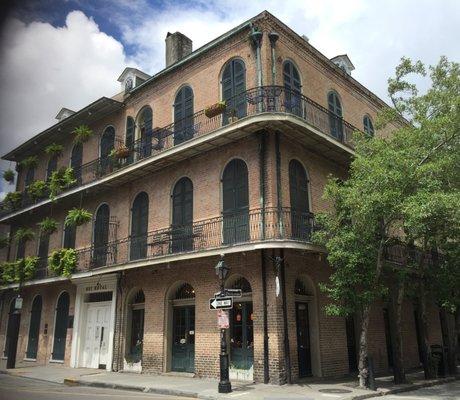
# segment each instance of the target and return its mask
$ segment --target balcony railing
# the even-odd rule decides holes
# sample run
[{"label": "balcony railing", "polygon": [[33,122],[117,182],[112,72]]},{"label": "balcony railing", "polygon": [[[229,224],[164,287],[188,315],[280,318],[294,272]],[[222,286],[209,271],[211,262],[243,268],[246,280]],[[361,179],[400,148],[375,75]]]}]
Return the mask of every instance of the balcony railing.
[{"label": "balcony railing", "polygon": [[[218,129],[232,124],[246,117],[267,113],[279,113],[292,115],[299,118],[334,140],[352,149],[352,133],[358,129],[307,97],[297,92],[278,86],[264,86],[247,90],[227,100],[225,112],[210,118],[205,115],[205,109],[190,116],[170,124],[164,127],[141,131],[141,137],[127,146],[129,155],[125,158],[120,159],[108,158],[98,158],[74,170],[77,182],[74,188],[94,182],[114,172],[147,158],[152,157],[197,137],[210,133]],[[0,204],[0,217],[15,211],[5,207]],[[30,199],[25,199],[20,208],[33,204]]]},{"label": "balcony railing", "polygon": [[[98,247],[91,246],[77,250],[77,272],[82,272],[107,267],[154,259],[170,255],[176,255],[218,249],[223,249],[239,245],[263,242],[265,240],[289,240],[304,243],[309,243],[315,226],[313,214],[295,212],[288,208],[280,209],[270,208],[263,211],[259,209],[241,212],[234,214],[227,214],[213,218],[194,222],[189,225],[173,226],[148,232],[144,235],[135,237],[130,236],[110,242]],[[42,259],[40,263],[35,278],[40,279],[53,276],[46,268],[46,260]]]}]

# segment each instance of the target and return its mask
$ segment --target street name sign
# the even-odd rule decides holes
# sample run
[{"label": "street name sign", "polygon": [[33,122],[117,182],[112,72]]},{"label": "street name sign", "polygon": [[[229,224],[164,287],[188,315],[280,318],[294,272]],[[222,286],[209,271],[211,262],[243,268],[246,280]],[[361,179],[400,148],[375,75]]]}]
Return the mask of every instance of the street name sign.
[{"label": "street name sign", "polygon": [[211,298],[209,301],[209,306],[210,310],[229,309],[233,308],[233,298],[231,297],[219,297],[217,298]]},{"label": "street name sign", "polygon": [[242,290],[240,289],[224,289],[223,293],[221,292],[217,292],[213,295],[217,298],[222,297],[242,297]]}]

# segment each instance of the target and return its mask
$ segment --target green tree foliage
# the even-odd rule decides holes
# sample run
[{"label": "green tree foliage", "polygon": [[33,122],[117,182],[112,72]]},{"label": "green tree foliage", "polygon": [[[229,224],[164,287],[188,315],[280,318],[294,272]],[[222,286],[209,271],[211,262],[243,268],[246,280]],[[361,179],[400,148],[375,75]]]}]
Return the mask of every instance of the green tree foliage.
[{"label": "green tree foliage", "polygon": [[70,277],[73,272],[75,271],[77,263],[77,254],[75,249],[69,249],[63,248],[52,252],[48,260],[48,267],[50,271],[59,276]]}]

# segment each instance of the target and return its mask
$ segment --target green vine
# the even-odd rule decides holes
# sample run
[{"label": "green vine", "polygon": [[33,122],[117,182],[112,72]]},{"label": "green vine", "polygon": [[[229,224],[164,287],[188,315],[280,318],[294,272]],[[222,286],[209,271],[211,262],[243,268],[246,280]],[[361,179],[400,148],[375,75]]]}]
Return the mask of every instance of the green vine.
[{"label": "green vine", "polygon": [[20,161],[18,165],[22,168],[33,168],[37,166],[38,164],[38,157],[36,156],[30,156]]},{"label": "green vine", "polygon": [[15,174],[13,170],[9,169],[7,170],[5,170],[3,174],[3,179],[4,177],[5,181],[11,184],[15,181],[14,180]]},{"label": "green vine", "polygon": [[7,208],[11,210],[15,210],[19,208],[21,206],[22,198],[22,192],[17,191],[17,192],[8,192],[4,199],[4,203],[7,207]]},{"label": "green vine", "polygon": [[84,224],[90,222],[92,218],[92,214],[88,211],[86,209],[80,208],[73,208],[73,209],[69,211],[65,219],[64,225],[67,227],[74,226],[79,226]]},{"label": "green vine", "polygon": [[77,262],[77,254],[75,249],[69,249],[63,248],[58,250],[54,250],[48,259],[48,267],[51,272],[58,276],[70,277],[76,268]]},{"label": "green vine", "polygon": [[54,143],[51,144],[45,148],[45,153],[51,156],[59,156],[62,154],[63,150],[63,145],[62,145]]},{"label": "green vine", "polygon": [[39,260],[39,257],[35,256],[29,256],[24,259],[19,265],[20,271],[20,282],[21,282],[33,279],[35,276]]},{"label": "green vine", "polygon": [[54,219],[53,218],[47,217],[37,224],[39,227],[41,232],[48,234],[50,234],[56,231],[58,226],[58,222]]},{"label": "green vine", "polygon": [[16,261],[14,262],[3,262],[0,266],[0,277],[3,284],[8,284],[15,283],[17,279],[17,266],[18,262]]},{"label": "green vine", "polygon": [[92,136],[93,132],[87,125],[81,125],[72,130],[75,135],[74,143],[82,143],[89,139]]},{"label": "green vine", "polygon": [[32,200],[36,201],[45,197],[47,190],[47,185],[45,181],[41,180],[37,180],[33,182],[26,188],[27,193],[30,197]]},{"label": "green vine", "polygon": [[48,186],[50,193],[49,197],[53,202],[57,195],[62,191],[70,187],[76,183],[76,180],[74,176],[73,169],[70,167],[63,167],[55,171],[51,175]]},{"label": "green vine", "polygon": [[22,241],[25,242],[29,241],[34,239],[35,235],[34,231],[30,228],[19,228],[15,233],[14,238],[16,242]]}]

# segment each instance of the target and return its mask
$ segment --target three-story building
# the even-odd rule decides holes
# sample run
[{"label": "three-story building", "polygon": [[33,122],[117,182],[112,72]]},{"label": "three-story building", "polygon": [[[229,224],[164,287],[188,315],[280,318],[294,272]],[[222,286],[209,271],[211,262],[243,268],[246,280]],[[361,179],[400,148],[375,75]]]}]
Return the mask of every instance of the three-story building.
[{"label": "three-story building", "polygon": [[[10,363],[23,364],[63,363],[68,366],[163,373],[171,371],[192,373],[205,377],[218,377],[219,332],[215,311],[209,310],[209,300],[220,287],[214,269],[222,253],[231,269],[225,286],[243,290],[231,311],[228,337],[232,378],[279,383],[307,376],[332,377],[353,373],[357,368],[358,318],[328,317],[323,310],[329,299],[318,288],[332,273],[323,249],[311,243],[315,214],[331,207],[321,196],[329,175],[345,179],[353,153],[352,132],[360,129],[371,135],[388,135],[390,130],[374,132],[373,122],[385,103],[350,76],[354,66],[345,54],[330,59],[266,11],[192,52],[192,41],[181,33],[168,34],[166,41],[166,68],[152,76],[128,67],[119,78],[123,91],[112,98],[102,97],[77,112],[62,108],[57,123],[2,157],[17,162],[38,155],[38,162],[18,170],[17,191],[22,193],[35,180],[49,181],[54,172],[71,166],[74,182],[51,197],[36,199],[23,195],[19,204],[2,208],[0,222],[10,227],[12,238],[20,227],[35,230],[35,237],[13,241],[1,253],[8,262],[38,255],[38,266],[30,280],[2,284],[0,342]],[[383,303],[372,317],[370,348],[378,373],[391,367],[391,338],[388,312]],[[410,303],[406,304],[403,333],[407,368],[420,365],[415,313]],[[69,277],[49,272],[48,257],[61,248],[76,249],[76,266]],[[77,226],[64,226],[66,215],[73,208],[89,210],[93,220]],[[442,336],[438,309],[430,309],[430,340],[440,344]],[[59,226],[51,233],[40,231],[36,224],[47,218],[55,218]],[[86,141],[75,142],[74,128],[86,125],[93,132]],[[49,157],[43,150],[53,142],[63,146],[62,153]],[[15,298],[23,298],[20,310]]]}]

